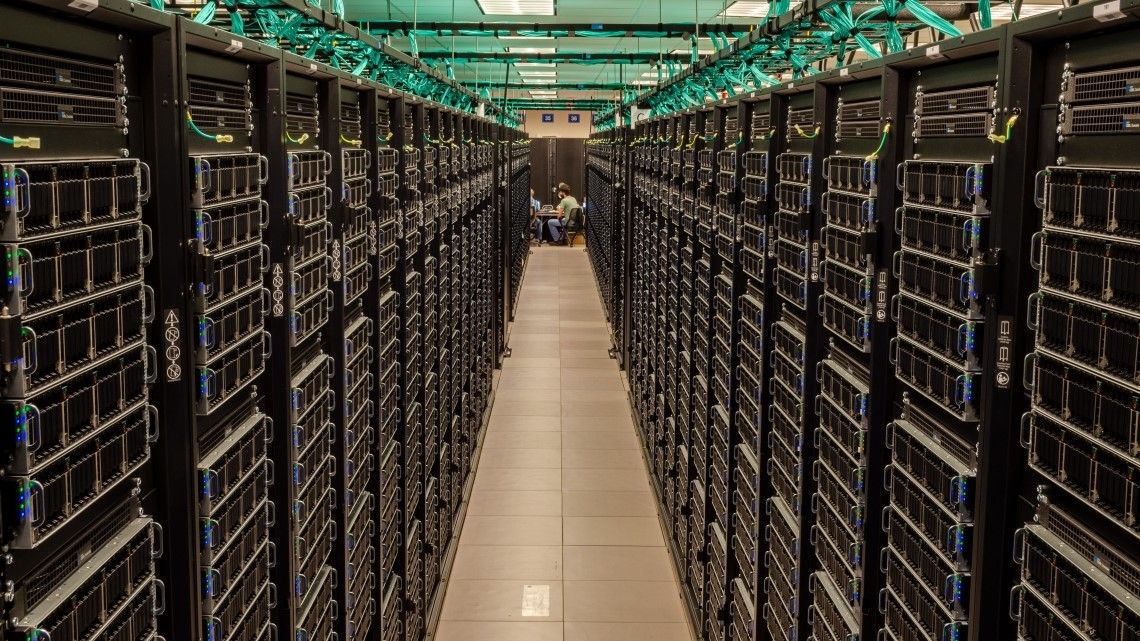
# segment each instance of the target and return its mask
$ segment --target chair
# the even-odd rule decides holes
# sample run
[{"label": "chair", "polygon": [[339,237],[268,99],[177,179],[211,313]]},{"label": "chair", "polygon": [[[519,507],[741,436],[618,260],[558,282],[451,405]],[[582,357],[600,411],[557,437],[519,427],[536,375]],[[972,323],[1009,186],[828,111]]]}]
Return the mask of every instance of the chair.
[{"label": "chair", "polygon": [[565,231],[569,246],[573,247],[579,234],[584,234],[586,229],[586,217],[584,212],[581,207],[575,207],[571,209],[568,217]]}]

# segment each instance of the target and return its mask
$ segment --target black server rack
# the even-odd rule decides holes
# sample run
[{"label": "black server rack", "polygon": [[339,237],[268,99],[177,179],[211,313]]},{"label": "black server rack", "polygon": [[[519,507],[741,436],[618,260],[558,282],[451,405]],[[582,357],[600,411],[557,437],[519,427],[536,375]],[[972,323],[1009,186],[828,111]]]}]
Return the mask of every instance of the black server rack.
[{"label": "black server rack", "polygon": [[506,317],[513,320],[515,310],[530,250],[528,241],[531,223],[529,189],[530,166],[529,161],[529,143],[524,139],[511,135],[500,139],[498,162],[501,171],[505,170],[499,183],[504,190],[506,235],[503,249],[509,272],[505,285]]},{"label": "black server rack", "polygon": [[[491,371],[499,358],[503,267],[492,253],[502,200],[494,191],[494,143],[520,135],[474,116],[439,107],[438,143],[425,143],[401,125],[426,104],[382,85],[251,39],[129,2],[106,0],[57,12],[52,2],[10,3],[0,19],[0,94],[0,167],[6,192],[0,229],[10,271],[5,309],[3,405],[16,428],[7,442],[0,506],[4,526],[5,636],[132,641],[249,640],[422,639],[434,625],[469,491],[491,394]],[[432,345],[413,372],[425,376],[405,414],[404,350],[421,347],[401,323],[408,274],[421,274],[412,303],[428,318]],[[427,218],[418,174],[424,148],[439,145],[450,151]],[[166,584],[180,602],[166,609]],[[430,467],[409,470],[410,456]],[[405,505],[418,490],[429,498]]]},{"label": "black server rack", "polygon": [[698,152],[698,162],[702,168],[707,165],[715,169],[713,205],[714,239],[710,256],[717,263],[714,281],[712,332],[710,338],[712,371],[711,376],[713,401],[708,445],[709,475],[708,488],[713,517],[709,524],[706,611],[707,634],[710,639],[727,640],[731,621],[728,603],[735,597],[736,562],[732,543],[736,520],[734,494],[735,448],[739,440],[736,422],[737,400],[734,393],[738,380],[737,367],[740,316],[739,299],[744,280],[739,267],[739,178],[738,148],[742,140],[739,102],[714,109],[712,119],[715,129],[704,138],[704,148]]},{"label": "black server rack", "polygon": [[[931,641],[1130,639],[1140,632],[1135,478],[1136,315],[1130,292],[1136,242],[1130,224],[1137,160],[1133,142],[1138,59],[1127,48],[1137,33],[1136,3],[1081,6],[745,94],[737,99],[648,120],[595,141],[627,138],[631,193],[625,212],[627,271],[623,272],[631,404],[691,622],[706,638]],[[728,512],[730,559],[722,565],[722,516]],[[731,114],[748,143],[728,144]],[[732,505],[721,507],[726,466]],[[729,314],[735,336],[719,320]]]},{"label": "black server rack", "polygon": [[774,208],[770,251],[774,256],[772,275],[774,297],[768,314],[772,315],[770,369],[768,380],[770,447],[765,465],[772,489],[765,508],[770,517],[766,537],[769,543],[765,558],[767,575],[762,585],[767,597],[761,609],[769,634],[776,639],[797,639],[805,636],[809,583],[814,564],[810,535],[811,528],[810,507],[815,461],[813,434],[818,420],[811,409],[817,383],[813,375],[818,362],[821,336],[815,321],[820,303],[820,244],[817,222],[823,120],[816,114],[823,95],[819,89],[779,97],[775,112],[781,117],[776,125],[782,130],[782,145],[774,156],[776,180],[773,186]]},{"label": "black server rack", "polygon": [[742,101],[740,112],[740,139],[730,163],[739,177],[737,232],[739,243],[737,272],[740,283],[737,292],[737,353],[735,396],[735,443],[731,451],[733,490],[732,552],[737,570],[732,581],[732,599],[729,616],[730,638],[735,640],[755,638],[762,625],[758,604],[762,587],[763,560],[768,544],[764,537],[764,516],[765,476],[760,463],[769,457],[772,435],[766,428],[769,421],[763,409],[770,403],[764,383],[769,373],[766,362],[770,341],[765,340],[765,310],[771,295],[767,277],[771,267],[768,244],[771,199],[770,194],[774,165],[769,158],[773,147],[772,100]]},{"label": "black server rack", "polygon": [[[979,433],[1003,424],[987,412],[983,397],[992,393],[985,388],[981,366],[990,347],[993,303],[991,285],[998,235],[992,233],[991,192],[996,178],[990,134],[998,114],[998,59],[994,46],[974,57],[925,69],[912,76],[903,99],[904,159],[896,175],[902,203],[894,219],[900,248],[891,258],[898,291],[891,300],[898,336],[890,343],[897,384],[895,398],[900,409],[886,431],[891,460],[884,480],[890,496],[883,522],[888,544],[880,562],[887,579],[878,599],[887,637],[902,641],[919,631],[928,636],[966,638],[970,622],[970,590],[977,559],[972,550]],[[955,232],[948,238],[938,232],[949,227]]]},{"label": "black server rack", "polygon": [[1085,9],[1072,15],[1070,24],[1012,25],[1014,47],[1033,54],[1027,70],[1013,69],[1013,79],[1035,78],[1032,88],[1015,86],[1008,97],[1009,107],[1019,107],[1028,131],[1024,144],[1012,134],[1011,153],[1026,160],[1027,170],[1021,183],[1011,187],[1020,198],[996,204],[1017,207],[1034,234],[1023,248],[1030,268],[1020,275],[1017,321],[1024,322],[1026,359],[1022,376],[1030,401],[1020,426],[1021,460],[1027,454],[1033,513],[1015,539],[1014,556],[1018,571],[1009,609],[1020,638],[1128,638],[1140,635],[1139,583],[1140,531],[1136,524],[1137,438],[1138,354],[1136,350],[1138,313],[1134,259],[1139,248],[1133,222],[1140,160],[1132,143],[1136,104],[1131,88],[1140,78],[1134,44],[1137,32],[1136,15],[1113,14],[1109,21]]},{"label": "black server rack", "polygon": [[613,352],[620,362],[624,362],[624,291],[622,287],[624,262],[624,212],[626,193],[626,156],[624,152],[625,133],[617,133],[615,137],[600,137],[587,142],[586,196],[589,204],[586,234],[592,268],[600,287],[606,316],[612,330]]},{"label": "black server rack", "polygon": [[155,443],[161,434],[163,390],[151,390],[158,378],[156,269],[153,231],[171,231],[174,222],[160,218],[152,168],[154,128],[163,124],[149,115],[156,96],[173,88],[148,72],[147,56],[167,61],[170,23],[160,16],[114,27],[96,21],[60,26],[43,14],[12,6],[1,23],[0,124],[6,141],[0,148],[0,178],[3,184],[3,217],[0,227],[5,263],[0,403],[7,421],[0,487],[0,519],[3,525],[4,634],[10,638],[109,636],[140,641],[155,638],[166,601],[164,583],[158,577],[164,530],[155,519]]},{"label": "black server rack", "polygon": [[887,348],[893,335],[888,308],[892,281],[888,262],[895,245],[888,224],[896,203],[892,185],[899,134],[891,131],[898,118],[893,77],[889,72],[825,86],[823,138],[826,156],[820,169],[825,185],[820,201],[821,282],[824,289],[818,306],[826,344],[813,374],[820,388],[813,407],[820,423],[812,436],[818,457],[811,474],[817,486],[809,504],[815,520],[809,541],[815,552],[816,569],[808,584],[812,594],[808,621],[815,639],[870,639],[880,625],[874,598],[881,586],[881,573],[875,552],[883,548],[882,532],[869,517],[881,513],[885,496],[882,486],[885,443],[883,430],[891,404],[892,378]]}]

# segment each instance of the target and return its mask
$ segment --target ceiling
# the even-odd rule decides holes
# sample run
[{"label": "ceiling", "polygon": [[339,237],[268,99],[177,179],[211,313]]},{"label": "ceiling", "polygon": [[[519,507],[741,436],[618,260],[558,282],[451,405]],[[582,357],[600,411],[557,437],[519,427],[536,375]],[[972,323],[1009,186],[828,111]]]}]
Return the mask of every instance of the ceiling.
[{"label": "ceiling", "polygon": [[[427,35],[433,24],[467,23],[463,28],[487,31],[511,25],[522,31],[540,31],[543,24],[559,30],[568,25],[588,25],[590,30],[632,30],[657,31],[659,25],[733,24],[746,26],[765,21],[768,0],[344,0],[347,18],[363,28],[383,27],[374,23],[401,23],[389,44],[407,53],[415,49],[426,62],[445,72],[449,63],[456,79],[473,90],[490,89],[493,99],[555,100],[559,105],[575,99],[620,99],[622,89],[649,90],[655,85],[661,71],[652,61],[661,55],[680,54],[679,59],[688,61],[691,44],[688,38],[632,37],[585,37],[579,36],[526,38],[488,35]],[[570,62],[514,64],[527,57],[528,51],[546,54],[588,54],[596,59]],[[1023,16],[1053,8],[1062,0],[1034,0],[1022,6]],[[994,0],[994,23],[1009,20],[1009,1]],[[511,60],[465,59],[472,54],[503,54],[515,53]],[[597,60],[620,54],[643,54],[638,62]],[[715,47],[709,38],[701,38],[697,43],[701,55],[712,53]],[[909,45],[928,41],[934,32],[923,29]],[[480,4],[502,6],[507,13],[483,13]],[[977,28],[976,21],[956,23],[963,33]],[[412,26],[420,32],[413,43],[402,30]],[[542,15],[539,6],[553,7],[553,15]],[[943,0],[923,0],[923,4],[937,4]]]},{"label": "ceiling", "polygon": [[[484,14],[476,0],[345,0],[347,19],[366,25],[368,21],[415,21],[422,28],[431,22],[488,22],[562,25],[568,24],[645,24],[648,28],[659,23],[749,23],[749,18],[723,16],[724,10],[735,0],[698,0],[694,2],[674,0],[554,0],[555,15]],[[559,63],[555,66],[515,66],[499,60],[457,61],[452,64],[456,79],[473,88],[492,82],[491,90],[496,98],[502,97],[502,83],[521,84],[524,77],[541,90],[553,71],[559,85],[627,85],[633,88],[643,88],[657,79],[657,72],[650,63]],[[512,47],[547,49],[553,47],[558,52],[582,52],[598,55],[627,53],[664,54],[679,50],[689,53],[691,43],[683,38],[567,37],[548,39],[450,36],[438,37],[420,36],[415,40],[420,52],[506,52]],[[392,37],[391,44],[404,51],[411,51],[411,43],[407,37]],[[702,53],[713,51],[712,41],[701,37],[698,47]],[[509,96],[528,96],[527,88],[511,88]],[[445,69],[444,59],[433,59],[431,63]],[[526,8],[528,0],[520,0],[519,4]]]}]

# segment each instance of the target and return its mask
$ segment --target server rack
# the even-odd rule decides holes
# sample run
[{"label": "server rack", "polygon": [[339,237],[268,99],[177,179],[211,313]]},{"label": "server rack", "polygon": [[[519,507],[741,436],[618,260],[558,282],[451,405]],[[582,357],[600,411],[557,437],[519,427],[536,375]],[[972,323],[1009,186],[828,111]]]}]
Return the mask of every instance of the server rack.
[{"label": "server rack", "polygon": [[1010,611],[1019,638],[1126,638],[1140,634],[1140,610],[1135,606],[1140,587],[1135,580],[1140,550],[1134,519],[1136,462],[1135,414],[1136,378],[1136,299],[1132,296],[1134,269],[1119,270],[1137,251],[1131,202],[1140,159],[1130,145],[1133,104],[1128,87],[1136,82],[1137,57],[1130,47],[1138,30],[1134,12],[1099,23],[1090,8],[1081,8],[1066,23],[1011,26],[1013,48],[1031,56],[1025,68],[1014,67],[1007,73],[1018,83],[1006,96],[1008,107],[1018,108],[1028,133],[1006,146],[1012,159],[1024,160],[1027,169],[1019,182],[1009,186],[1010,196],[995,195],[995,207],[1019,212],[1035,233],[1020,248],[1026,269],[1006,277],[1020,289],[1010,308],[1014,319],[1026,319],[1014,348],[1028,352],[1021,375],[1030,405],[1021,420],[1020,441],[1025,450],[1009,457],[1028,461],[1027,495],[1036,500],[1031,519],[1010,513],[1027,521],[1013,545],[1017,584],[1011,596]]},{"label": "server rack", "polygon": [[[738,177],[735,255],[709,238],[732,221],[718,216],[735,203],[709,203],[708,173],[694,141],[720,105],[647,120],[628,133],[633,193],[625,224],[644,232],[629,235],[628,305],[631,401],[692,624],[710,637],[754,638],[870,639],[1128,639],[1138,632],[1134,472],[1135,316],[1128,293],[1134,240],[1128,220],[1137,160],[1131,142],[1137,60],[1124,43],[1136,39],[1136,5],[1078,7],[740,96],[749,144],[715,158]],[[716,367],[717,283],[730,255],[741,286],[733,292],[736,325],[732,423],[719,414]],[[733,560],[727,565],[731,605],[720,621],[716,536],[719,432],[726,425],[733,445]],[[688,474],[688,528],[679,528],[677,482],[669,490],[667,447],[676,447],[675,475]],[[765,607],[749,603],[752,558],[768,559]],[[755,517],[766,536],[749,546],[741,520],[759,500],[771,510]],[[677,418],[684,386],[691,388],[691,419]],[[762,613],[767,631],[749,628],[749,613]],[[754,458],[745,455],[753,427],[760,433]],[[670,440],[672,418],[689,440]],[[1028,465],[1013,442],[1018,436],[1028,451]],[[1009,611],[997,606],[1014,586]],[[1023,378],[1026,398],[1010,389]],[[692,216],[692,244],[683,233]],[[752,458],[771,464],[762,474]]]},{"label": "server rack", "polygon": [[885,548],[881,531],[868,516],[881,513],[886,494],[882,488],[885,442],[882,428],[890,411],[893,383],[887,348],[894,332],[888,314],[889,293],[893,285],[888,260],[896,246],[887,226],[897,201],[891,186],[901,139],[893,127],[898,120],[896,82],[893,72],[882,70],[823,84],[826,95],[823,133],[826,157],[821,170],[826,189],[821,197],[821,280],[824,287],[819,309],[827,345],[814,374],[820,386],[814,409],[820,420],[813,437],[819,457],[812,471],[817,486],[810,505],[815,519],[810,539],[816,554],[817,569],[809,581],[812,598],[808,617],[814,639],[870,639],[880,626],[874,599],[882,584],[882,573],[873,552]]},{"label": "server rack", "polygon": [[732,452],[734,490],[732,495],[734,515],[731,545],[738,570],[732,584],[731,639],[755,639],[761,625],[759,600],[762,586],[763,562],[769,545],[763,520],[767,481],[760,462],[769,459],[774,435],[766,429],[769,421],[762,408],[770,405],[769,393],[762,381],[767,380],[771,341],[766,340],[765,312],[772,295],[768,276],[771,266],[768,238],[772,235],[770,186],[773,182],[775,163],[771,161],[771,151],[783,138],[772,126],[772,100],[742,101],[739,117],[742,142],[732,160],[740,179],[738,198],[740,212],[737,228],[740,241],[738,270],[741,283],[738,292],[738,356],[736,370],[736,443]]},{"label": "server rack", "polygon": [[[410,612],[403,599],[405,564],[401,484],[407,427],[399,410],[399,292],[390,279],[403,262],[398,241],[430,228],[414,198],[400,201],[401,117],[413,99],[378,84],[239,36],[128,2],[107,1],[57,12],[53,2],[9,4],[3,10],[0,128],[13,142],[0,148],[7,200],[0,229],[12,272],[5,314],[3,406],[18,428],[7,442],[0,506],[5,530],[5,635],[132,640],[269,639],[284,633],[299,639],[400,638],[405,621],[437,609],[468,492],[491,391],[490,372],[499,355],[496,281],[492,226],[501,202],[492,196],[492,143],[511,134],[481,118],[447,111],[443,130],[453,151],[440,224],[459,251],[447,264],[450,280],[439,279],[439,327],[448,310],[450,362],[441,354],[430,366],[442,378],[448,371],[450,403],[434,403],[451,455],[439,447],[437,512],[422,517],[438,519],[435,580]],[[167,612],[164,584],[185,597]],[[429,628],[414,624],[412,638],[423,638]]]},{"label": "server rack", "polygon": [[158,361],[151,322],[156,314],[153,230],[168,233],[170,223],[157,216],[149,139],[160,122],[145,115],[161,92],[170,91],[140,63],[149,55],[166,56],[170,21],[140,19],[114,28],[99,20],[57,28],[46,16],[14,7],[0,30],[3,46],[0,91],[5,97],[0,124],[8,141],[0,150],[0,169],[4,190],[3,222],[0,229],[7,271],[0,343],[4,361],[0,399],[10,429],[5,433],[0,512],[3,525],[5,634],[11,637],[96,634],[136,640],[155,639],[165,604],[165,585],[157,576],[163,528],[147,514],[155,509],[153,461],[161,420],[154,404],[163,394],[150,388],[157,380]]},{"label": "server rack", "polygon": [[613,352],[624,367],[624,341],[623,330],[624,293],[622,289],[624,260],[624,243],[623,212],[627,193],[624,176],[627,169],[624,148],[624,132],[588,140],[587,154],[586,196],[590,204],[589,219],[586,230],[587,246],[596,245],[599,249],[588,251],[592,267],[601,288],[603,304],[612,329]]}]

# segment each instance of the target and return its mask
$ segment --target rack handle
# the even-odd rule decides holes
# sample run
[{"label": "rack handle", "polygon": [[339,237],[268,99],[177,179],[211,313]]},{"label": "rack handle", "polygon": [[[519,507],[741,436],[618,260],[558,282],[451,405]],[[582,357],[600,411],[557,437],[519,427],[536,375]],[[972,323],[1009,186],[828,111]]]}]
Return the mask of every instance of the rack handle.
[{"label": "rack handle", "polygon": [[151,533],[151,559],[160,559],[164,554],[164,530],[161,523],[152,520],[150,524],[152,532]]},{"label": "rack handle", "polygon": [[[30,192],[31,180],[27,171],[22,168],[16,168],[14,172],[16,176],[14,183],[17,201],[16,210],[16,216],[22,217],[31,212],[31,199]],[[23,182],[23,187],[20,186]]]},{"label": "rack handle", "polygon": [[153,444],[157,442],[159,437],[159,415],[157,407],[151,404],[147,404],[146,409],[147,413],[146,434],[146,442]]},{"label": "rack handle", "polygon": [[155,578],[153,580],[155,602],[152,609],[152,613],[156,616],[160,616],[165,613],[167,604],[165,583],[161,579]]},{"label": "rack handle", "polygon": [[259,185],[264,185],[268,183],[269,177],[269,161],[266,156],[260,154],[258,155],[259,177],[258,179]]},{"label": "rack handle", "polygon": [[42,525],[46,516],[46,503],[44,495],[45,490],[40,482],[33,479],[29,481],[27,487],[29,507],[29,522],[34,528]]},{"label": "rack handle", "polygon": [[138,194],[138,199],[140,203],[146,203],[150,198],[152,194],[152,174],[150,166],[146,162],[138,161],[140,188]]},{"label": "rack handle", "polygon": [[153,384],[158,380],[159,364],[157,349],[152,345],[147,345],[145,349],[144,373],[146,384]]},{"label": "rack handle", "polygon": [[1036,370],[1037,356],[1036,352],[1031,352],[1024,357],[1023,364],[1022,380],[1023,386],[1027,391],[1033,392],[1036,387],[1037,381]]},{"label": "rack handle", "polygon": [[1033,201],[1037,208],[1044,210],[1047,204],[1046,199],[1047,194],[1046,190],[1048,183],[1048,178],[1050,174],[1048,169],[1038,171],[1035,175]]},{"label": "rack handle", "polygon": [[148,225],[140,224],[140,259],[143,265],[148,265],[154,257],[153,229]]},{"label": "rack handle", "polygon": [[42,437],[40,423],[40,418],[41,414],[39,408],[31,403],[26,403],[23,408],[27,433],[27,446],[29,451],[34,453],[38,451],[42,443]]},{"label": "rack handle", "polygon": [[1022,446],[1027,449],[1031,449],[1032,443],[1030,424],[1032,418],[1032,414],[1031,410],[1021,414],[1019,426],[1019,441]]},{"label": "rack handle", "polygon": [[209,193],[213,191],[213,182],[212,167],[209,161],[205,158],[199,158],[196,163],[197,167],[198,185],[201,192],[205,193]]},{"label": "rack handle", "polygon": [[1044,243],[1046,237],[1043,231],[1038,231],[1031,236],[1029,261],[1032,268],[1036,271],[1041,272],[1043,263]]},{"label": "rack handle", "polygon": [[20,331],[24,335],[23,346],[23,366],[26,374],[33,374],[38,368],[38,334],[31,326],[21,326]]}]

